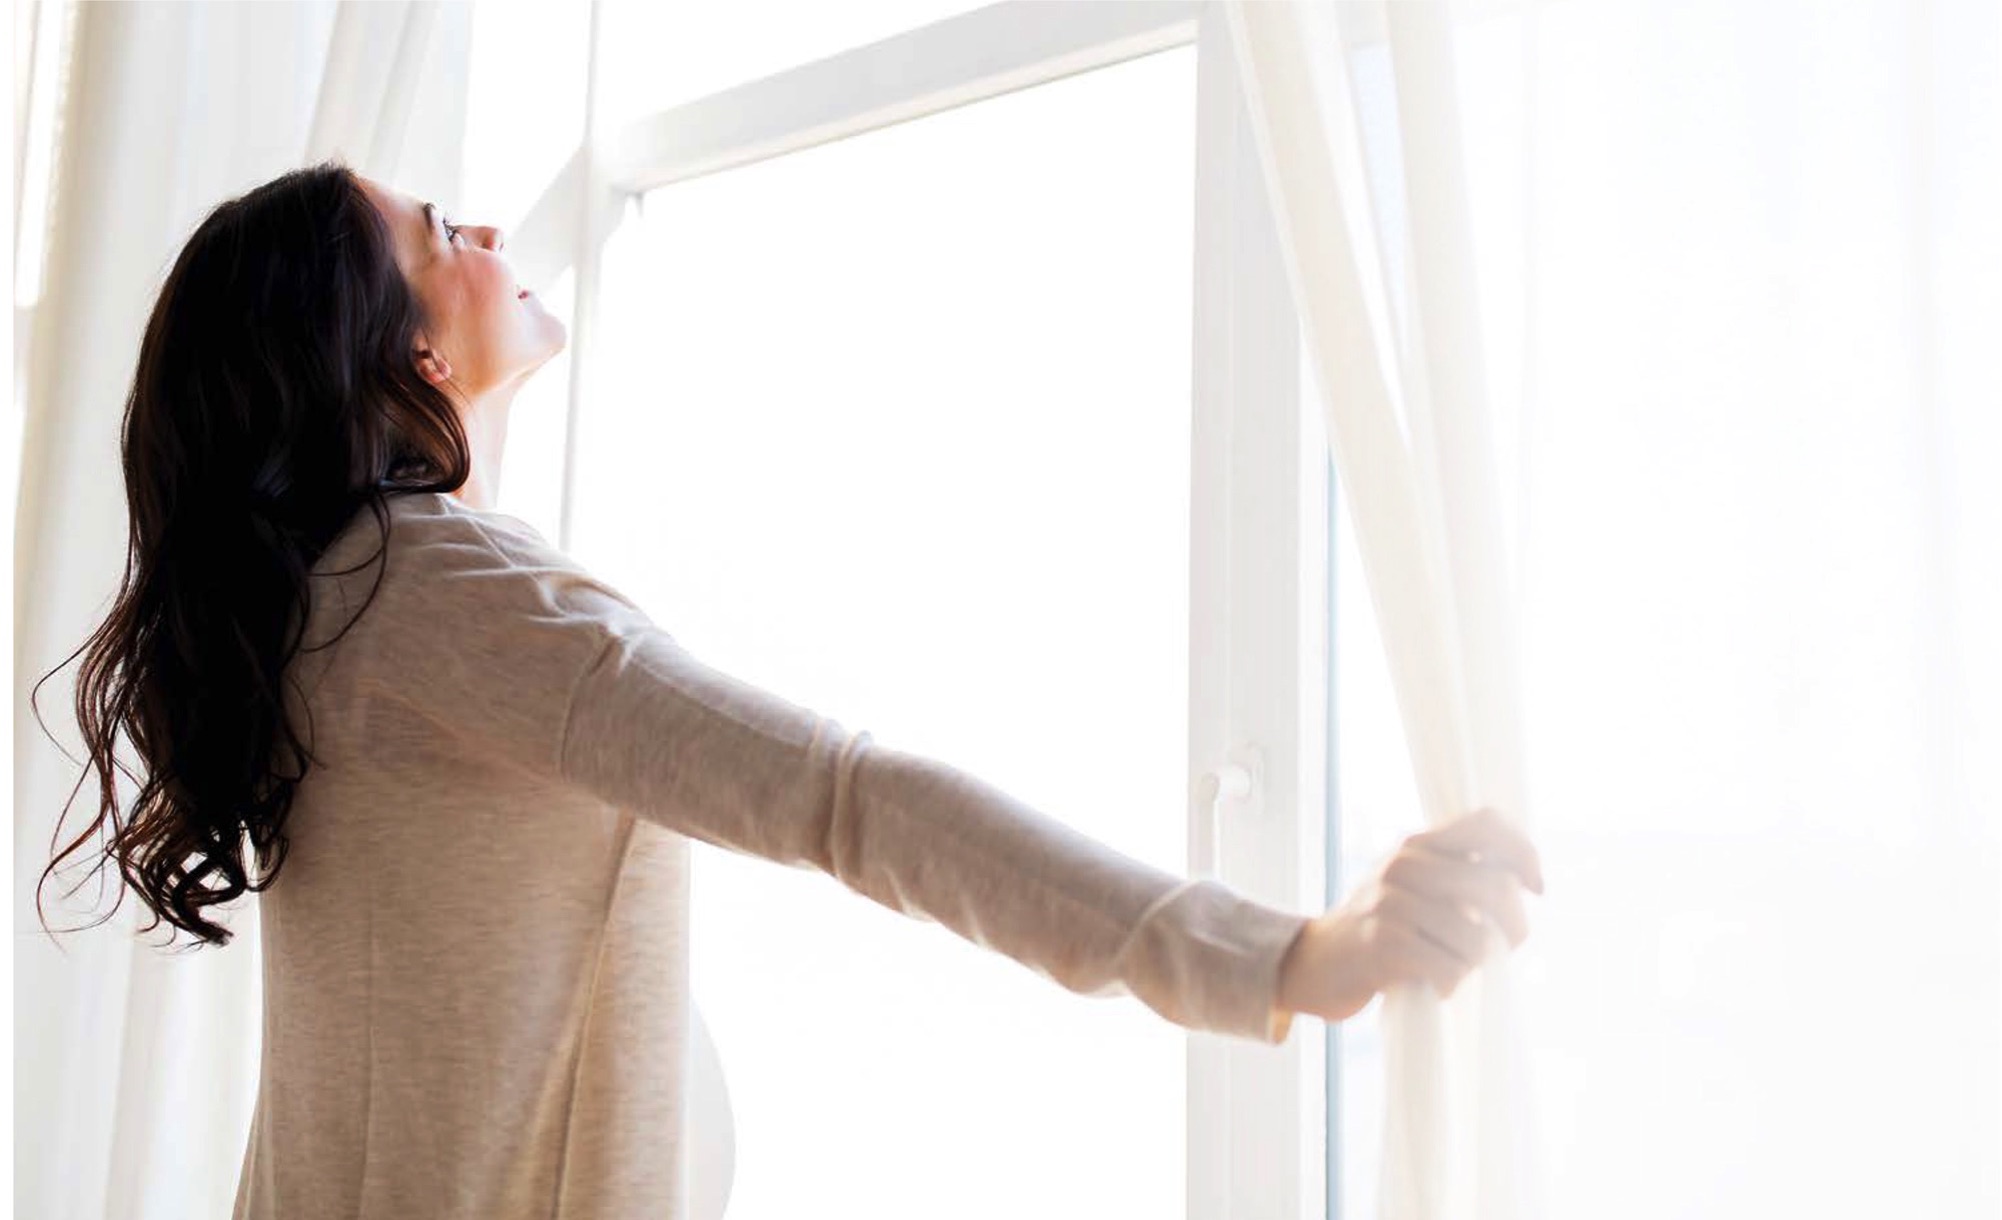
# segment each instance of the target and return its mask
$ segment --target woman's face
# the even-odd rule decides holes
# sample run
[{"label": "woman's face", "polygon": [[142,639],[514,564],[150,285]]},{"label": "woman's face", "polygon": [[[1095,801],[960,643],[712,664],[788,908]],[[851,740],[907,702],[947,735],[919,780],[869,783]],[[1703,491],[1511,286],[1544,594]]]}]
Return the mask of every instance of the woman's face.
[{"label": "woman's face", "polygon": [[509,393],[525,378],[563,348],[568,335],[561,321],[545,309],[538,297],[525,293],[503,251],[502,231],[490,226],[457,225],[421,200],[363,177],[359,180],[394,235],[397,261],[404,277],[429,314],[433,325],[420,333],[412,360],[429,381],[451,384],[471,405],[497,389]]}]

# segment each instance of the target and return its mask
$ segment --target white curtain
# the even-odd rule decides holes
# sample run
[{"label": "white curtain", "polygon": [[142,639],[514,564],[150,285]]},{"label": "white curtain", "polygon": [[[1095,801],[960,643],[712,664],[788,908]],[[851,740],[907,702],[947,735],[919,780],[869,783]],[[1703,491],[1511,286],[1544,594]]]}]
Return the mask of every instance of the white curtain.
[{"label": "white curtain", "polygon": [[[36,699],[49,736],[28,705],[29,687],[77,648],[108,606],[122,565],[127,527],[116,436],[146,313],[175,254],[207,208],[289,169],[338,153],[361,173],[428,198],[456,198],[470,22],[464,5],[311,2],[278,5],[221,3],[84,4],[76,11],[54,146],[42,295],[34,301],[19,386],[23,421],[15,564],[15,1214],[50,1220],[227,1216],[233,1199],[258,1078],[260,979],[255,904],[247,899],[226,916],[237,936],[229,947],[171,954],[158,948],[165,925],[136,940],[141,904],[128,893],[110,921],[51,939],[38,921],[34,894],[83,757],[71,707],[75,661],[42,685]],[[83,879],[88,857],[74,857],[41,891],[51,928],[80,927],[109,908],[116,867],[65,902],[63,892]],[[61,830],[64,843],[96,816],[93,782],[80,791]]]},{"label": "white curtain", "polygon": [[[1390,360],[1383,357],[1370,303],[1388,298],[1354,109],[1343,42],[1350,34],[1326,13],[1288,3],[1232,4],[1231,28],[1298,309],[1395,682],[1425,819],[1432,826],[1486,805],[1527,826],[1522,794],[1515,642],[1480,349],[1481,321],[1472,292],[1472,256],[1447,15],[1432,4],[1391,4],[1380,27],[1399,66],[1400,102],[1416,285]],[[1415,1218],[1471,1215],[1456,1168],[1446,1088],[1457,1081],[1476,1105],[1469,1123],[1483,1217],[1515,1215],[1520,1154],[1500,1141],[1524,1131],[1514,1077],[1521,1050],[1508,1038],[1510,962],[1490,947],[1491,963],[1453,998],[1452,1011],[1474,1025],[1459,1045],[1479,1047],[1449,1076],[1440,999],[1427,988],[1397,987],[1384,997],[1390,1098],[1382,1214]],[[1332,42],[1334,54],[1313,55],[1317,42]],[[1403,383],[1401,399],[1388,376],[1393,367]]]},{"label": "white curtain", "polygon": [[1429,824],[1485,804],[1514,815],[1540,845],[1551,891],[1521,952],[1495,955],[1451,1001],[1400,989],[1383,1006],[1385,1096],[1374,1211],[1397,1220],[1539,1216],[1995,1215],[1997,1205],[1997,830],[2002,601],[1995,466],[2002,455],[2002,242],[1997,9],[1992,3],[1621,0],[1229,2],[1230,30],[1410,758],[1418,813]]}]

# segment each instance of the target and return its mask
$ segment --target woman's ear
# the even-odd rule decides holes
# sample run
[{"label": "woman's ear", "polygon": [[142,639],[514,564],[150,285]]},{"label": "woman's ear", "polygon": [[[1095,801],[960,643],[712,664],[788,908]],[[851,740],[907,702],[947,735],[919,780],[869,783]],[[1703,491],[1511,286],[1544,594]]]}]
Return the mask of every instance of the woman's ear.
[{"label": "woman's ear", "polygon": [[442,383],[450,378],[451,366],[446,358],[428,348],[419,348],[416,354],[416,365],[421,375],[428,381],[434,384]]}]

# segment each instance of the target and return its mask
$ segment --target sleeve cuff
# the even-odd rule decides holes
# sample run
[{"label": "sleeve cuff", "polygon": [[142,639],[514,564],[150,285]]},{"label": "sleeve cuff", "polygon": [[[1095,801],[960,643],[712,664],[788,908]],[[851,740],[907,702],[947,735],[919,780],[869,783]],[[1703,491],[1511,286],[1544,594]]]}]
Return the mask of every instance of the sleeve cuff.
[{"label": "sleeve cuff", "polygon": [[1277,1045],[1289,1035],[1295,1013],[1280,1008],[1277,1001],[1281,962],[1312,917],[1283,911],[1246,897],[1218,880],[1203,877],[1183,884],[1147,921],[1137,937],[1128,985],[1148,1004],[1182,1026]]}]

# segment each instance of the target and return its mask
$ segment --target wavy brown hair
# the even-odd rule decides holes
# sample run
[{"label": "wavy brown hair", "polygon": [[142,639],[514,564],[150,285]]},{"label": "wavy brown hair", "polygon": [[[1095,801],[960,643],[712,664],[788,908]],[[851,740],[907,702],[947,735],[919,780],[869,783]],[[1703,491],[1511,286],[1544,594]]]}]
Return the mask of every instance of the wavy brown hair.
[{"label": "wavy brown hair", "polygon": [[[142,933],[166,921],[204,943],[227,944],[233,934],[203,911],[272,885],[287,855],[285,824],[296,786],[316,758],[287,717],[282,687],[308,621],[309,573],[334,537],[366,506],[387,545],[390,496],[459,489],[471,471],[469,445],[453,401],[418,375],[412,361],[416,332],[429,322],[395,261],[392,232],[350,168],[336,158],[286,173],[210,210],[181,249],[149,313],[124,413],[120,448],[130,527],[123,581],[106,619],[46,679],[83,653],[73,704],[89,758],[57,821],[52,850],[83,780],[97,773],[98,817],[51,860],[41,879],[109,825],[94,873],[111,862],[154,914]],[[119,772],[138,784],[128,818],[120,820]],[[139,774],[115,756],[121,734],[137,756]]]}]

